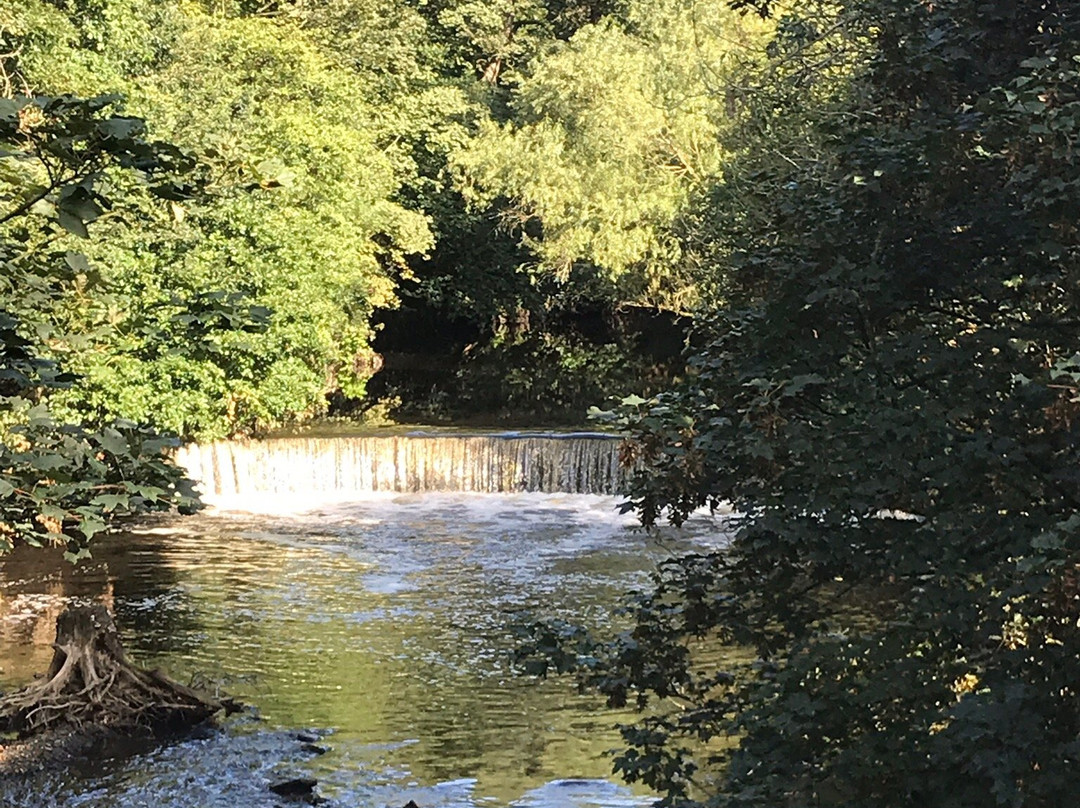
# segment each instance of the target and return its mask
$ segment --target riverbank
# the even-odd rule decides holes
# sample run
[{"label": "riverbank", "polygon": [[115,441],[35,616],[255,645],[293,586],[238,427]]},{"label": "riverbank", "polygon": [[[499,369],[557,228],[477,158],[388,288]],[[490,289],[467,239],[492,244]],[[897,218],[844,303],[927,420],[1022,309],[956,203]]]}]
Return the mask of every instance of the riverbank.
[{"label": "riverbank", "polygon": [[69,730],[49,732],[26,739],[11,738],[0,740],[0,778],[5,779],[33,774],[48,769],[65,768],[100,744],[103,739],[102,733],[90,731],[78,732]]}]

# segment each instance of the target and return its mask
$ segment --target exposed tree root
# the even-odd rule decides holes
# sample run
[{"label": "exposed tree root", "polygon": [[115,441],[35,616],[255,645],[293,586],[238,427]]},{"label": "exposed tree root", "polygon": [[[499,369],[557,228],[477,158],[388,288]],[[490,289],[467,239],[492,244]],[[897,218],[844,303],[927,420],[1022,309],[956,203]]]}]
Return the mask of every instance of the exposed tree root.
[{"label": "exposed tree root", "polygon": [[0,730],[17,732],[22,737],[43,732],[106,728],[121,731],[147,730],[154,732],[183,729],[204,722],[220,711],[234,709],[235,703],[210,697],[173,681],[158,671],[145,671],[134,666],[126,659],[114,621],[102,604],[70,607],[58,617],[54,655],[48,671],[42,679],[18,691],[0,698]]}]

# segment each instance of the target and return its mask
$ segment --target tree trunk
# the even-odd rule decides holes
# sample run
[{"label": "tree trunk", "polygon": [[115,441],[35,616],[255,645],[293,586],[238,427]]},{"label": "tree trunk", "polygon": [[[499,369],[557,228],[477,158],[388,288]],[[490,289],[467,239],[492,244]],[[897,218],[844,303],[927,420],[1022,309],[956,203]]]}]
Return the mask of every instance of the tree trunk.
[{"label": "tree trunk", "polygon": [[231,701],[216,699],[174,682],[159,671],[145,671],[134,666],[126,659],[115,623],[103,604],[68,607],[58,618],[54,655],[45,677],[23,689],[0,699],[0,730],[17,732],[23,737],[43,731],[103,727],[123,731],[143,729],[152,731],[176,730],[202,723],[220,711],[236,707]]}]

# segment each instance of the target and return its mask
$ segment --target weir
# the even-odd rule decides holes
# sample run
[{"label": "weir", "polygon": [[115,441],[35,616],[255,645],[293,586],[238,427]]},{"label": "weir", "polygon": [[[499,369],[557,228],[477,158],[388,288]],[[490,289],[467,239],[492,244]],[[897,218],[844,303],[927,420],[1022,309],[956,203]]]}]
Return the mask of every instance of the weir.
[{"label": "weir", "polygon": [[404,435],[276,438],[259,441],[230,441],[186,446],[178,451],[177,460],[208,496],[259,494],[401,492],[530,492],[596,494],[618,494],[629,473],[619,462],[619,438],[601,433],[504,433],[457,435],[412,433]]}]

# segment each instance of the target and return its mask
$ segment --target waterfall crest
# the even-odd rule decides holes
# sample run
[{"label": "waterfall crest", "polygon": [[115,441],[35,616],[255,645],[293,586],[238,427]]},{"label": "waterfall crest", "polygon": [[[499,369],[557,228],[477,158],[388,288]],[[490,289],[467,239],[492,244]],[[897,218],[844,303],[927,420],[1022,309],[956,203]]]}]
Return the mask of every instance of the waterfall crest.
[{"label": "waterfall crest", "polygon": [[177,460],[207,495],[277,494],[315,492],[526,492],[612,494],[619,492],[629,473],[619,464],[619,439],[598,433],[542,434],[503,433],[482,435],[429,435],[423,434],[318,438],[295,437],[243,442],[232,441],[186,446],[178,451]]}]

